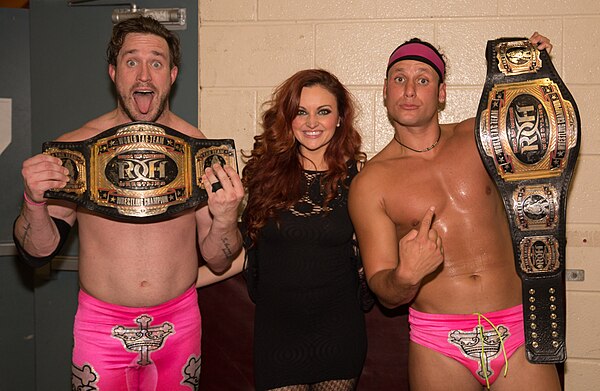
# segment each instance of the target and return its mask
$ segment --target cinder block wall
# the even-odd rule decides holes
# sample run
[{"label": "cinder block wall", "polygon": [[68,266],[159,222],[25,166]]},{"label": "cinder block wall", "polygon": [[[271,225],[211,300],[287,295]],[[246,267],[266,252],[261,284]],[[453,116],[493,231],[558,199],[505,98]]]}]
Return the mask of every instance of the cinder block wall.
[{"label": "cinder block wall", "polygon": [[305,0],[300,2],[283,0],[201,0],[199,4],[199,115],[201,128],[210,138],[233,137],[239,149],[250,150],[257,128],[262,104],[275,86],[300,69],[318,67],[332,71],[349,87],[360,103],[361,109],[359,124],[364,140],[364,150],[372,156],[390,141],[394,130],[387,121],[382,101],[382,88],[387,57],[397,45],[414,36],[430,41],[441,48],[449,60],[447,105],[441,116],[442,122],[453,122],[475,116],[486,71],[484,51],[487,40],[502,36],[530,36],[533,31],[539,31],[550,38],[554,46],[553,63],[574,96],[580,110],[583,138],[578,166],[570,193],[567,215],[567,268],[585,270],[584,282],[568,282],[568,360],[564,370],[567,391],[599,390],[600,386],[600,189],[600,179],[596,171],[600,165],[600,48],[600,2],[593,0],[552,1],[542,0],[519,1],[513,0],[470,1],[460,0],[397,1],[383,0]]}]

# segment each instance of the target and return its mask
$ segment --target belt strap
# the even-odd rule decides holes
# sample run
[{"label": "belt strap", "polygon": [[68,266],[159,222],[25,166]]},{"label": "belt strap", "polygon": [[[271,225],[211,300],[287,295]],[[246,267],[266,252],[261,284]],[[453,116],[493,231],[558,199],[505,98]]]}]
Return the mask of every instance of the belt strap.
[{"label": "belt strap", "polygon": [[69,170],[70,180],[64,188],[45,191],[45,197],[72,201],[90,210],[115,219],[132,222],[148,222],[162,220],[185,209],[194,207],[206,201],[208,197],[201,179],[205,169],[215,163],[227,164],[238,169],[234,141],[230,139],[199,139],[190,137],[161,124],[146,122],[132,122],[109,129],[92,138],[79,142],[47,142],[43,144],[43,153],[58,157]]},{"label": "belt strap", "polygon": [[581,136],[579,115],[574,99],[558,75],[546,51],[540,51],[525,38],[502,38],[487,42],[486,55],[488,64],[486,81],[480,101],[476,122],[475,134],[480,154],[488,172],[494,180],[503,199],[511,230],[516,269],[522,281],[526,354],[529,361],[536,363],[560,363],[566,360],[565,335],[565,285],[564,278],[566,237],[565,239],[567,193],[579,150]]}]

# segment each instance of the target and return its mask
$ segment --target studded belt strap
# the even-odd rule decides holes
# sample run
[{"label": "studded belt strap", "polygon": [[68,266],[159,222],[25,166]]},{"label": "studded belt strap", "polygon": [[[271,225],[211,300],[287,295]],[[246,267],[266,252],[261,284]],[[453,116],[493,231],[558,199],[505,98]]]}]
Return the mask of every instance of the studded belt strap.
[{"label": "studded belt strap", "polygon": [[475,133],[480,154],[488,172],[494,180],[503,199],[511,230],[516,267],[522,281],[526,352],[528,360],[535,363],[558,363],[566,360],[565,335],[565,238],[567,193],[579,150],[580,138],[580,118],[575,102],[554,68],[546,51],[540,51],[525,38],[502,38],[487,42],[486,56],[488,64],[486,81],[479,105]]},{"label": "studded belt strap", "polygon": [[65,188],[46,191],[45,197],[72,201],[90,210],[118,220],[133,222],[148,222],[162,220],[185,209],[194,207],[207,200],[207,193],[201,181],[205,168],[215,163],[228,164],[237,168],[234,140],[200,139],[192,138],[163,125],[147,122],[132,122],[109,129],[90,139],[79,142],[46,142],[43,146],[43,153],[58,157],[69,170],[70,179]]}]

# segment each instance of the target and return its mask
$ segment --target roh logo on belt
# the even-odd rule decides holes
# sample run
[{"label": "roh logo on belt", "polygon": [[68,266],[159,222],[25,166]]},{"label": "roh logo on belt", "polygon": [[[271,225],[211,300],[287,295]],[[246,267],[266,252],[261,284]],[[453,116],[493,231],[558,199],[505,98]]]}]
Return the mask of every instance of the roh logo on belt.
[{"label": "roh logo on belt", "polygon": [[536,97],[528,94],[523,94],[515,98],[508,107],[506,120],[507,126],[507,136],[512,149],[516,157],[522,162],[526,164],[535,164],[542,160],[548,150],[549,140],[549,121],[542,104]]},{"label": "roh logo on belt", "polygon": [[159,153],[152,151],[134,151],[115,156],[109,161],[105,169],[105,176],[111,183],[117,187],[134,190],[149,190],[161,188],[176,179],[179,172],[176,162],[171,158],[165,154]]}]

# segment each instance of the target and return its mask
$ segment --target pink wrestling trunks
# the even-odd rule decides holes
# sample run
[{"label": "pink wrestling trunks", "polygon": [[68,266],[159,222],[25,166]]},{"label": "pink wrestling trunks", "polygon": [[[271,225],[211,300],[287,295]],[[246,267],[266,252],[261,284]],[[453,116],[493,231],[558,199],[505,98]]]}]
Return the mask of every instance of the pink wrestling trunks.
[{"label": "pink wrestling trunks", "polygon": [[72,362],[72,388],[77,390],[96,391],[132,391],[197,390],[201,365],[200,347],[201,343],[201,320],[195,287],[191,287],[180,296],[157,306],[136,308],[119,306],[103,302],[80,290],[79,295],[79,304],[74,323],[74,342]]},{"label": "pink wrestling trunks", "polygon": [[504,366],[504,377],[508,370],[508,359],[518,348],[524,344],[522,305],[485,314],[432,314],[420,312],[409,307],[410,341],[434,350],[458,361],[465,366],[482,385],[489,387],[496,380]]}]

